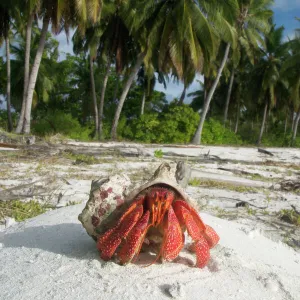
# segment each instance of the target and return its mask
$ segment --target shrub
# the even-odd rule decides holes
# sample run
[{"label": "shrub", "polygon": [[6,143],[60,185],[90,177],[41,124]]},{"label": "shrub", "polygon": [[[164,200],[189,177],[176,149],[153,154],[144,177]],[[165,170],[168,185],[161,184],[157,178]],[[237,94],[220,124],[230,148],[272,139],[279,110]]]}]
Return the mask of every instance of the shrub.
[{"label": "shrub", "polygon": [[145,114],[141,116],[139,117],[141,118],[132,120],[127,129],[123,131],[124,137],[142,142],[149,143],[153,143],[157,142],[157,136],[159,129],[160,125],[160,121],[158,119],[158,114]]},{"label": "shrub", "polygon": [[154,152],[154,156],[157,158],[162,158],[163,156],[163,151],[160,149],[156,149]]},{"label": "shrub", "polygon": [[93,130],[87,127],[82,127],[77,119],[73,118],[71,114],[67,114],[60,111],[50,111],[42,118],[37,120],[32,123],[32,127],[33,133],[38,134],[36,135],[44,136],[59,133],[74,139],[89,140]]},{"label": "shrub", "polygon": [[28,202],[23,202],[19,200],[14,200],[12,201],[7,201],[1,202],[0,200],[0,219],[4,218],[6,216],[14,218],[17,221],[22,221],[26,219],[31,218],[44,213],[45,211],[46,213],[48,207],[45,205],[43,205],[36,201],[32,200]]},{"label": "shrub", "polygon": [[163,119],[160,124],[159,129],[157,133],[158,137],[158,142],[173,143],[189,143],[193,136],[197,127],[200,118],[198,113],[188,106],[171,106],[168,111],[163,115]]},{"label": "shrub", "polygon": [[242,144],[242,140],[239,135],[236,134],[223,126],[220,122],[215,120],[211,118],[204,123],[204,126],[202,134],[202,143],[205,144],[220,144],[218,145],[224,144],[233,145]]},{"label": "shrub", "polygon": [[[6,132],[8,129],[8,120],[7,111],[5,110],[1,110],[0,108],[0,128],[3,128]],[[17,113],[13,112],[11,113],[13,126],[15,127],[17,123]]]},{"label": "shrub", "polygon": [[170,106],[167,112],[156,114],[158,113],[150,114],[143,114],[140,118],[131,120],[125,131],[123,128],[123,136],[130,139],[147,143],[189,143],[196,129],[196,127],[199,121],[199,115],[193,111],[189,106]]}]

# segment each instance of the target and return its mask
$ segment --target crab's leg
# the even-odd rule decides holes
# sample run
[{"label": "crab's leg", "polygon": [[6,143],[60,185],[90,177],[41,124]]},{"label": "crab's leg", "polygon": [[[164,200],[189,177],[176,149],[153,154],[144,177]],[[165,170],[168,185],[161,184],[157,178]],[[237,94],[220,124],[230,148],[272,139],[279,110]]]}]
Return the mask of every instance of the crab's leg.
[{"label": "crab's leg", "polygon": [[127,211],[122,217],[116,226],[112,229],[107,231],[103,236],[99,237],[97,244],[97,248],[101,251],[101,258],[105,260],[109,260],[113,255],[123,239],[129,234],[132,229],[136,224],[143,214],[143,205],[139,205],[129,212]]},{"label": "crab's leg", "polygon": [[149,228],[148,224],[149,220],[150,213],[151,212],[147,211],[132,229],[124,242],[124,244],[121,248],[117,255],[121,263],[124,264],[129,263],[135,256],[139,254],[142,245],[147,232]]},{"label": "crab's leg", "polygon": [[167,216],[164,221],[163,228],[164,226],[164,236],[162,245],[161,254],[162,258],[167,261],[171,261],[175,259],[179,254],[184,244],[184,236],[181,229],[180,224],[178,220],[172,207],[171,205],[168,211]]},{"label": "crab's leg", "polygon": [[[206,240],[208,242],[209,248],[213,248],[219,241],[220,239],[218,235],[213,228],[208,225],[204,224],[204,223],[199,215],[195,209],[191,207],[188,203],[182,200],[177,200],[177,201],[173,203],[173,207],[181,225],[186,225],[186,222],[184,221],[186,213],[184,215],[182,210],[181,209],[182,207],[186,208],[189,212],[188,215],[192,216],[193,221],[190,227],[190,230],[194,230],[193,229],[195,225],[200,231],[203,236]],[[195,230],[198,232],[197,228]]]},{"label": "crab's leg", "polygon": [[162,225],[163,225],[163,229],[164,235],[162,245],[160,251],[157,255],[154,261],[144,267],[154,264],[161,256],[163,260],[170,261],[174,260],[179,254],[184,244],[184,236],[181,229],[180,225],[172,207],[170,207]]},{"label": "crab's leg", "polygon": [[215,231],[210,227],[204,224],[199,216],[194,209],[190,207],[187,203],[181,200],[177,200],[173,205],[175,211],[181,226],[186,226],[188,232],[191,237],[194,241],[192,246],[192,250],[196,253],[197,259],[196,267],[203,268],[207,264],[210,258],[210,254],[209,249],[215,245],[219,240],[219,238]]}]

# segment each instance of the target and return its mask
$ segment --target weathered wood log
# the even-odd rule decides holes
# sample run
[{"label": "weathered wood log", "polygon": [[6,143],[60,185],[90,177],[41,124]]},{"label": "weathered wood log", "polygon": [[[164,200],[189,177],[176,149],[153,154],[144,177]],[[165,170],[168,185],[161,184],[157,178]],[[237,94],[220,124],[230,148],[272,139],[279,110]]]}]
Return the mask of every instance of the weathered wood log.
[{"label": "weathered wood log", "polygon": [[289,191],[293,191],[300,190],[300,181],[299,179],[297,180],[284,180],[280,182],[279,183],[280,186],[282,190]]},{"label": "weathered wood log", "polygon": [[217,199],[221,200],[222,199],[227,200],[231,200],[237,202],[236,205],[237,209],[239,207],[251,206],[259,209],[265,209],[269,207],[267,206],[258,206],[247,201],[243,200],[242,201],[239,199],[228,197],[221,197]]},{"label": "weathered wood log", "polygon": [[0,147],[6,148],[17,149],[18,147],[18,145],[11,144],[5,143],[0,143]]},{"label": "weathered wood log", "polygon": [[258,176],[261,174],[255,173],[253,173],[242,170],[235,169],[231,169],[220,167],[218,167],[218,170],[221,170],[231,172],[238,175],[247,175],[254,176]]},{"label": "weathered wood log", "polygon": [[269,151],[266,150],[261,148],[258,148],[258,152],[272,156],[274,156],[274,154]]}]

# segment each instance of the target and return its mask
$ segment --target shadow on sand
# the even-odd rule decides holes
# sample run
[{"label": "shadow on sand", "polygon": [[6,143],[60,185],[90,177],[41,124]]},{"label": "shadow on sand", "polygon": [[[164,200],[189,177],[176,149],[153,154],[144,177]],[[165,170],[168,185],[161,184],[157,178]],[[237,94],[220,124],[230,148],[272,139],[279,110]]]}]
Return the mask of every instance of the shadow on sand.
[{"label": "shadow on sand", "polygon": [[22,231],[12,233],[8,233],[0,237],[0,242],[2,242],[5,247],[20,248],[18,247],[35,248],[67,256],[73,258],[83,258],[90,259],[99,257],[95,242],[87,234],[80,224],[70,223],[64,223],[56,225],[49,225],[26,228]]}]

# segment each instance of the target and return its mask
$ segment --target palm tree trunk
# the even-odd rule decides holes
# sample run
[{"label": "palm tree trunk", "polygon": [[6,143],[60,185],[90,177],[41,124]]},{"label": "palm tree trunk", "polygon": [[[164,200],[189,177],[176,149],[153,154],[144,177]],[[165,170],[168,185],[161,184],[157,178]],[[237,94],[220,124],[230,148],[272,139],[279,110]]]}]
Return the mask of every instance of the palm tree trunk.
[{"label": "palm tree trunk", "polygon": [[264,129],[265,124],[267,115],[268,107],[268,101],[266,101],[265,105],[263,118],[261,126],[261,128],[257,143],[258,147],[261,143],[261,140],[263,135]]},{"label": "palm tree trunk", "polygon": [[94,107],[94,111],[95,129],[95,137],[97,134],[99,126],[98,117],[98,110],[96,93],[95,86],[94,72],[93,63],[93,58],[91,54],[90,55],[89,61],[90,69],[90,77],[92,93],[92,98]]},{"label": "palm tree trunk", "polygon": [[26,30],[26,35],[25,54],[25,58],[24,79],[24,84],[23,91],[22,106],[20,115],[16,130],[16,133],[21,133],[21,132],[23,128],[25,111],[26,99],[27,96],[28,82],[30,70],[30,51],[31,43],[32,25],[34,18],[34,14],[31,14],[27,23]]},{"label": "palm tree trunk", "polygon": [[218,70],[217,76],[213,83],[213,84],[207,96],[204,106],[201,116],[199,124],[196,132],[193,138],[192,143],[195,144],[200,144],[201,142],[201,137],[204,123],[208,110],[211,101],[219,81],[223,70],[227,61],[229,53],[230,48],[230,44],[228,43],[226,47],[226,48],[222,62]]},{"label": "palm tree trunk", "polygon": [[294,110],[292,110],[291,116],[292,116],[291,120],[292,122],[291,131],[293,134],[294,130],[295,120],[296,120],[294,116]]},{"label": "palm tree trunk", "polygon": [[104,139],[103,132],[103,114],[104,106],[105,94],[108,80],[110,71],[110,64],[111,66],[110,59],[109,58],[107,65],[105,75],[103,80],[103,84],[101,94],[99,106],[99,126],[98,130],[99,134],[99,140],[103,140]]},{"label": "palm tree trunk", "polygon": [[286,136],[287,127],[288,121],[288,111],[287,111],[285,120],[284,131],[284,136]]},{"label": "palm tree trunk", "polygon": [[238,130],[239,121],[240,111],[240,104],[239,101],[237,105],[236,117],[235,132],[234,130],[235,134],[236,134]]},{"label": "palm tree trunk", "polygon": [[292,147],[294,144],[296,139],[298,126],[300,118],[300,108],[299,110],[296,117],[295,121],[293,134],[292,141]]},{"label": "palm tree trunk", "polygon": [[185,99],[186,91],[186,87],[184,84],[184,88],[181,95],[180,99],[178,103],[178,105],[183,105]]},{"label": "palm tree trunk", "polygon": [[144,113],[145,102],[146,96],[146,95],[144,90],[143,94],[141,108],[141,115],[145,114]]},{"label": "palm tree trunk", "polygon": [[117,78],[113,97],[113,102],[115,102],[117,97],[119,86],[120,76],[121,75],[117,74]]},{"label": "palm tree trunk", "polygon": [[7,107],[8,125],[8,130],[10,133],[13,129],[12,119],[11,114],[11,73],[10,54],[10,41],[8,35],[5,39],[6,49],[6,56],[7,74]]},{"label": "palm tree trunk", "polygon": [[47,33],[50,19],[48,17],[44,17],[42,31],[41,29],[41,34],[39,43],[34,62],[32,68],[28,83],[28,87],[26,100],[25,113],[24,123],[23,130],[24,133],[30,133],[30,124],[31,112],[33,95],[37,78],[38,73],[44,49],[46,38]]},{"label": "palm tree trunk", "polygon": [[234,80],[235,70],[233,69],[231,73],[231,74],[228,90],[226,100],[224,114],[224,126],[225,128],[226,124],[228,114],[228,110],[231,96],[232,88]]},{"label": "palm tree trunk", "polygon": [[124,88],[119,100],[119,102],[115,115],[112,126],[111,133],[111,138],[116,140],[117,136],[117,129],[120,116],[126,97],[134,79],[135,78],[140,67],[146,54],[147,53],[143,52],[138,55],[137,60],[133,68],[131,73],[124,86]]}]

